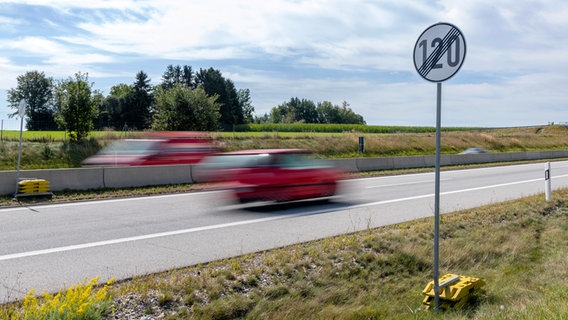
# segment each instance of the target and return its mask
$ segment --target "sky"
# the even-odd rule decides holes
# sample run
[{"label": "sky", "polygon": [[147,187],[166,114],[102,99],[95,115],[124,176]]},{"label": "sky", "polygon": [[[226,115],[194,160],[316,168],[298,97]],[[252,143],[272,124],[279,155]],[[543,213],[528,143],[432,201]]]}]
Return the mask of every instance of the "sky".
[{"label": "sky", "polygon": [[236,0],[22,0],[12,1],[0,0],[0,116],[3,130],[19,130],[21,120],[7,116],[15,110],[7,107],[7,90],[17,87],[17,77],[29,71],[39,71],[56,80],[68,79],[78,72],[87,73],[93,87],[108,95],[111,87],[120,83],[133,84],[138,71],[144,71],[154,84],[159,84],[168,65],[189,65],[195,70],[212,67],[234,82],[237,89],[250,89],[255,115],[260,116],[293,97],[341,105],[344,101],[370,125],[409,126],[436,126],[437,84],[421,78],[413,63],[418,39],[427,28],[439,22],[447,22],[459,28],[467,46],[462,66],[454,76],[442,83],[441,124],[446,127],[508,127],[568,123],[568,1],[544,0]]}]

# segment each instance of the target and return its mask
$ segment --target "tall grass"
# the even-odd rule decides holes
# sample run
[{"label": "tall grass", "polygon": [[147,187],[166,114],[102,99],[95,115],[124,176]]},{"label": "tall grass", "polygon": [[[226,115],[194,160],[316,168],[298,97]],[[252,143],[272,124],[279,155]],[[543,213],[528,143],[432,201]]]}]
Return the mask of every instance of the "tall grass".
[{"label": "tall grass", "polygon": [[102,319],[112,311],[112,299],[109,290],[113,280],[109,281],[102,287],[97,289],[98,278],[94,278],[89,281],[71,287],[66,290],[60,291],[56,294],[43,293],[39,298],[32,289],[22,302],[10,305],[12,308],[6,307],[0,308],[0,315],[2,319],[11,320],[63,320],[67,319],[80,320],[93,320]]},{"label": "tall grass", "polygon": [[[98,140],[90,139],[77,143],[72,143],[68,141],[60,142],[46,142],[38,143],[28,142],[22,144],[20,159],[20,169],[41,169],[60,168],[79,167],[82,160],[91,155],[96,153],[101,147]],[[4,142],[0,144],[0,170],[16,170],[18,162],[19,143],[15,142]]]}]

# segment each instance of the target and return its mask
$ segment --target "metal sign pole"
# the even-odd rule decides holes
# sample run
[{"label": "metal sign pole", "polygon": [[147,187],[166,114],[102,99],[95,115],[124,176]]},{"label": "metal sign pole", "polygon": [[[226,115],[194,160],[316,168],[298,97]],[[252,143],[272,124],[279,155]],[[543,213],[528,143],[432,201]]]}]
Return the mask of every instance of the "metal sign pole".
[{"label": "metal sign pole", "polygon": [[19,104],[18,111],[18,116],[19,114],[21,120],[20,127],[20,139],[18,151],[17,171],[16,176],[16,187],[15,196],[17,196],[19,188],[20,163],[21,163],[22,141],[23,124],[23,120],[24,118],[27,105],[26,100],[22,99]]},{"label": "metal sign pole", "polygon": [[434,228],[434,268],[433,274],[434,282],[435,306],[434,310],[438,310],[440,301],[439,290],[439,272],[438,268],[439,262],[439,226],[440,204],[440,172],[441,128],[441,100],[442,82],[437,82],[437,100],[436,123],[436,146],[435,169],[435,197]]},{"label": "metal sign pole", "polygon": [[20,165],[21,161],[22,143],[23,120],[23,119],[22,115],[21,117],[20,132],[20,139],[18,151],[17,173],[16,176],[16,188],[15,195],[19,194],[18,193],[19,187]]}]

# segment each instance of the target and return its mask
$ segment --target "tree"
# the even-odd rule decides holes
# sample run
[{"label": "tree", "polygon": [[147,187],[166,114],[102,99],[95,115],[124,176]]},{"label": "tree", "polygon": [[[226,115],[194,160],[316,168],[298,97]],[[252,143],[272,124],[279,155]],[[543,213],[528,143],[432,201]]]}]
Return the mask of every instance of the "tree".
[{"label": "tree", "polygon": [[328,101],[325,101],[318,103],[316,110],[318,114],[318,122],[327,124],[336,123],[341,123],[341,119],[340,112],[339,108]]},{"label": "tree", "polygon": [[120,84],[112,86],[110,90],[110,91],[109,95],[121,98],[127,95],[132,90],[132,86],[128,85],[129,84],[120,83]]},{"label": "tree", "polygon": [[208,96],[218,96],[217,102],[221,104],[220,110],[219,127],[226,129],[231,129],[234,124],[239,124],[244,123],[244,117],[242,108],[239,102],[238,95],[233,82],[223,77],[220,71],[212,68],[207,69],[200,69],[195,78],[196,85],[204,89]]},{"label": "tree", "polygon": [[277,107],[273,108],[271,112],[271,117],[274,123],[295,123],[299,122],[308,123],[317,123],[318,118],[317,114],[316,107],[313,101],[305,99],[291,98],[289,102],[285,102]]},{"label": "tree", "polygon": [[13,89],[8,90],[7,95],[7,101],[10,108],[17,109],[14,113],[8,116],[13,117],[19,113],[17,111],[21,100],[25,99],[27,106],[26,113],[28,117],[26,124],[26,128],[31,131],[42,130],[54,130],[57,126],[54,120],[54,110],[52,102],[53,94],[53,80],[45,76],[44,72],[31,71],[17,77],[17,87]]},{"label": "tree", "polygon": [[194,89],[196,85],[194,79],[194,75],[192,67],[185,65],[182,67],[178,65],[174,66],[172,65],[168,65],[166,70],[162,76],[162,81],[161,86],[167,89],[171,88],[178,84],[181,84]]},{"label": "tree", "polygon": [[150,84],[150,80],[145,72],[139,71],[136,76],[135,82],[131,85],[123,84],[119,84],[112,87],[109,95],[99,108],[99,113],[98,118],[95,122],[95,128],[100,129],[106,127],[118,129],[125,128],[142,130],[150,128],[152,119],[151,111],[154,101],[153,92],[153,88]]},{"label": "tree", "polygon": [[192,88],[196,87],[193,70],[191,66],[185,65],[184,64],[181,76],[181,82],[182,84]]},{"label": "tree", "polygon": [[294,122],[317,123],[317,115],[316,106],[314,102],[308,99],[304,99],[292,98],[288,104],[288,108],[290,108],[295,116]]},{"label": "tree", "polygon": [[80,141],[87,137],[89,133],[93,128],[93,121],[96,117],[97,113],[97,101],[100,96],[97,95],[93,96],[92,85],[94,84],[88,82],[88,73],[77,72],[74,78],[70,77],[66,80],[61,81],[56,88],[55,99],[57,109],[56,120],[60,126],[66,130],[71,141],[75,142]]},{"label": "tree", "polygon": [[153,102],[153,89],[150,84],[150,80],[145,72],[141,71],[136,74],[136,80],[127,95],[123,99],[122,106],[123,104],[123,116],[124,122],[128,124],[128,126],[134,129],[148,129],[151,125],[151,109]]},{"label": "tree", "polygon": [[216,102],[217,96],[209,97],[202,88],[192,89],[181,84],[178,84],[171,88],[157,87],[155,95],[156,99],[155,104],[156,111],[153,117],[152,128],[155,130],[164,130],[183,131],[187,130],[194,131],[209,131],[216,130],[219,113],[220,104]]},{"label": "tree", "polygon": [[339,123],[358,124],[366,124],[366,123],[364,119],[361,115],[354,113],[350,107],[349,109],[349,104],[345,101],[343,101],[342,106],[340,110],[340,115],[342,122]]},{"label": "tree", "polygon": [[237,92],[237,99],[240,106],[242,110],[244,121],[246,123],[253,123],[254,121],[254,113],[255,109],[253,105],[252,106],[252,101],[250,95],[250,90],[248,89],[239,89]]},{"label": "tree", "polygon": [[134,89],[131,85],[120,83],[120,84],[112,86],[110,90],[110,94],[98,105],[98,113],[97,118],[94,122],[94,128],[98,130],[106,128],[112,128],[117,129],[122,128],[125,123],[124,117],[125,97]]},{"label": "tree", "polygon": [[348,103],[344,101],[341,107],[334,105],[328,101],[318,102],[317,107],[311,100],[295,98],[291,98],[291,100],[271,109],[270,115],[266,115],[262,118],[257,118],[256,122],[269,121],[273,123],[294,123],[301,122],[305,123],[348,124],[365,124],[363,117],[357,114],[350,109]]},{"label": "tree", "polygon": [[346,101],[343,101],[342,106],[332,105],[332,102],[325,101],[318,104],[317,110],[320,123],[326,123],[349,124],[366,124],[362,116],[353,112],[349,105]]}]

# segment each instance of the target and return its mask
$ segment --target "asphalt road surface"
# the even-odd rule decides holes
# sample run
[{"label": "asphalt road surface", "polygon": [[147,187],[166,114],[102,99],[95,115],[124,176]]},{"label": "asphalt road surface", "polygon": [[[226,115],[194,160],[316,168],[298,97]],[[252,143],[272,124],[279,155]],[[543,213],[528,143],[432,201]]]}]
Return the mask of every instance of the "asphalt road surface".
[{"label": "asphalt road surface", "polygon": [[[309,201],[275,205],[271,204],[238,205],[231,201],[226,191],[212,191],[171,195],[35,206],[0,209],[0,302],[22,299],[30,290],[55,292],[100,275],[102,284],[112,277],[120,279],[172,269],[239,255],[420,218],[434,216],[434,173],[428,173],[350,180],[341,183],[342,194],[331,202]],[[544,163],[442,172],[440,211],[444,213],[541,193],[545,197]],[[552,190],[568,187],[568,161],[551,162]]]}]

